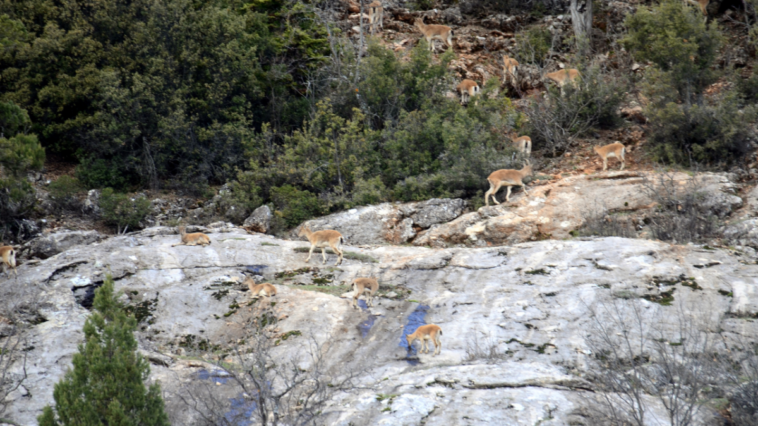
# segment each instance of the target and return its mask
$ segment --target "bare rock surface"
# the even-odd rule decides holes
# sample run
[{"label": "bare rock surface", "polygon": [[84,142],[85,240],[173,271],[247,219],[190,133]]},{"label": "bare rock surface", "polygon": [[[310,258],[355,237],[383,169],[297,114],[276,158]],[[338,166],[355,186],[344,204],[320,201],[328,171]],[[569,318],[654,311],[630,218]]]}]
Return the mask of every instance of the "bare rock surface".
[{"label": "bare rock surface", "polygon": [[[594,385],[587,373],[593,357],[587,342],[595,314],[604,322],[602,304],[615,303],[619,308],[640,301],[645,317],[674,336],[678,327],[671,319],[679,305],[711,322],[720,339],[756,339],[758,330],[750,324],[758,313],[758,268],[753,257],[729,251],[619,238],[549,240],[493,248],[347,247],[344,263],[334,268],[335,256],[330,254],[327,265],[303,263],[307,254],[294,251],[308,242],[282,240],[219,223],[205,229],[213,245],[172,247],[178,238],[171,228],[150,229],[68,249],[39,263],[19,265],[19,280],[0,278],[0,285],[30,286],[37,291],[36,314],[41,319],[26,332],[27,377],[5,415],[23,424],[34,424],[43,406],[52,402],[53,387],[71,365],[94,289],[111,273],[125,303],[132,307],[140,320],[138,338],[142,354],[152,363],[150,381],[160,381],[173,424],[192,425],[198,416],[181,401],[191,391],[200,392],[212,383],[213,396],[235,409],[245,398],[226,372],[210,362],[219,351],[238,349],[245,355],[252,322],[260,315],[241,282],[246,272],[262,275],[279,289],[270,313],[277,334],[291,336],[273,349],[277,358],[289,359],[315,342],[328,349],[326,372],[335,376],[359,370],[355,390],[333,394],[320,425],[389,425],[510,424],[570,424],[587,403]],[[358,276],[377,276],[381,286],[374,308],[355,310],[346,299],[313,290],[346,284]],[[442,354],[408,357],[404,333],[411,319],[442,326]],[[670,292],[675,300],[670,306],[636,298],[641,295],[654,300],[663,292]],[[661,406],[651,401],[650,422],[666,418]],[[631,202],[644,203],[636,192],[616,183]],[[18,374],[23,364],[15,363],[12,372]],[[310,364],[304,358],[301,369],[307,370]],[[197,357],[206,348],[206,361]],[[349,291],[339,286],[334,294]],[[571,184],[585,188],[579,179]]]},{"label": "bare rock surface", "polygon": [[[415,237],[417,232],[415,228],[427,229],[432,225],[449,222],[462,214],[466,206],[465,202],[460,199],[432,199],[427,201],[401,204],[397,203],[385,203],[377,205],[360,207],[305,222],[313,231],[328,229],[335,229],[340,231],[350,244],[374,244],[391,243],[395,244],[404,243]],[[298,228],[292,233],[297,234]]]},{"label": "bare rock surface", "polygon": [[41,259],[45,259],[64,251],[73,246],[89,244],[100,240],[105,237],[98,232],[93,230],[87,231],[65,231],[42,235],[26,243],[20,252],[26,257],[36,257]]},{"label": "bare rock surface", "polygon": [[[651,208],[657,204],[655,194],[661,186],[660,177],[639,172],[620,171],[567,177],[553,183],[532,187],[528,196],[518,189],[512,194],[510,202],[481,208],[477,211],[465,214],[450,222],[433,227],[413,240],[414,245],[437,247],[456,245],[479,246],[511,244],[537,239],[550,238],[560,239],[569,237],[572,231],[579,229],[590,218],[604,215],[610,212],[632,212]],[[702,203],[717,216],[724,217],[742,205],[742,199],[734,194],[736,186],[723,174],[705,173],[698,176],[698,190],[707,195]],[[672,187],[683,187],[691,182],[692,177],[684,173],[675,173],[665,178],[666,184]]]}]

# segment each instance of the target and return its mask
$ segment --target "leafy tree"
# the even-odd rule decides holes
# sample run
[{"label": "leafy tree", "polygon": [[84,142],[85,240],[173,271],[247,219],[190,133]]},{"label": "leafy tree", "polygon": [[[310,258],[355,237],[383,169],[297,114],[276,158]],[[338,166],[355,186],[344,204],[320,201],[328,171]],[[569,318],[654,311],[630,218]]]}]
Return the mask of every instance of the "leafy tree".
[{"label": "leafy tree", "polygon": [[694,9],[676,0],[666,0],[650,9],[643,7],[638,8],[637,12],[627,17],[625,24],[628,29],[628,35],[621,42],[639,60],[653,62],[659,70],[667,74],[670,83],[684,102],[691,105],[707,86],[713,82],[716,77],[711,67],[715,60],[723,38],[714,22],[709,25],[704,22],[701,15]]},{"label": "leafy tree", "polygon": [[707,25],[698,11],[675,0],[666,0],[651,9],[641,8],[634,14],[629,16],[625,22],[629,32],[623,43],[638,60],[649,60],[656,66],[647,71],[643,89],[649,101],[645,111],[650,123],[649,149],[654,159],[672,163],[686,164],[696,162],[715,166],[728,165],[745,158],[754,135],[750,127],[755,122],[757,115],[754,107],[743,107],[743,101],[732,89],[707,95],[705,90],[718,77],[712,68],[723,38],[714,23]]},{"label": "leafy tree", "polygon": [[34,190],[25,178],[27,171],[42,168],[45,157],[45,152],[38,141],[36,135],[24,133],[31,125],[27,112],[12,102],[0,102],[0,238],[4,237],[6,233],[16,234],[19,230],[19,220],[32,210],[36,202],[36,195]]},{"label": "leafy tree", "polygon": [[126,314],[121,304],[117,301],[112,278],[108,276],[103,285],[95,292],[94,310],[84,325],[85,342],[79,345],[79,352],[73,356],[73,370],[69,370],[54,388],[55,410],[48,405],[38,419],[41,426],[67,425],[76,426],[119,425],[128,426],[169,425],[158,383],[146,388],[143,382],[149,377],[149,365],[137,352],[137,343],[133,335],[137,325],[136,320]]}]

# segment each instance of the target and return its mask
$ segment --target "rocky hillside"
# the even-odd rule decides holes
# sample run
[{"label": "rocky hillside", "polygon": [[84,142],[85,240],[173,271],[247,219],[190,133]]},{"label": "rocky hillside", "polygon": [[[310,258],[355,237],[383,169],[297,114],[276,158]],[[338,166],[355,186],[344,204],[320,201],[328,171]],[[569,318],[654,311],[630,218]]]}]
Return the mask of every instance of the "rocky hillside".
[{"label": "rocky hillside", "polygon": [[[19,303],[32,326],[25,332],[26,378],[12,396],[6,415],[23,424],[33,424],[42,407],[52,402],[52,388],[68,368],[80,342],[93,291],[109,273],[140,321],[140,350],[152,362],[150,381],[160,381],[173,424],[194,424],[208,406],[229,424],[254,424],[255,401],[230,375],[256,359],[255,329],[276,339],[267,368],[294,362],[300,372],[321,374],[335,384],[352,375],[351,387],[337,387],[328,394],[321,425],[582,424],[604,394],[595,358],[604,338],[615,340],[627,326],[640,337],[652,329],[657,333],[642,350],[654,352],[655,342],[666,341],[676,348],[686,339],[682,320],[734,351],[758,339],[754,319],[758,314],[758,268],[753,250],[671,245],[647,240],[608,238],[539,241],[494,248],[429,248],[409,246],[347,246],[344,264],[334,267],[335,256],[330,254],[327,265],[305,262],[307,242],[280,239],[221,224],[206,230],[214,243],[208,247],[171,246],[179,241],[174,228],[161,227],[73,246],[45,260],[28,262],[20,266],[18,280],[2,278],[4,297],[26,298]],[[439,324],[443,330],[441,355],[408,353],[404,335],[424,323]],[[354,310],[346,297],[351,279],[362,276],[375,276],[381,285],[374,307]],[[278,287],[270,308],[262,301],[249,305],[249,294],[241,283],[245,274],[260,275]],[[651,396],[644,399],[650,425],[668,417],[662,401]],[[696,419],[707,421],[719,416],[719,407],[707,406],[696,412]],[[10,371],[15,379],[22,377],[23,360],[19,353]],[[613,333],[603,333],[602,325],[612,325]]]}]

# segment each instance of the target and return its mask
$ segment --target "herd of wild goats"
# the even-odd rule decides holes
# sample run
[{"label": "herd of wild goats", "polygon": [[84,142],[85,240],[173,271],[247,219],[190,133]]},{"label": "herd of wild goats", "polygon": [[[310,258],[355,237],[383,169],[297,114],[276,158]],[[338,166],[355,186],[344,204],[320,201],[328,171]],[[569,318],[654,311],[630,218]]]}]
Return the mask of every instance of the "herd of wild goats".
[{"label": "herd of wild goats", "polygon": [[[500,204],[495,197],[502,186],[507,186],[506,201],[509,201],[512,186],[521,186],[528,195],[522,179],[533,174],[532,166],[529,160],[532,146],[531,138],[513,133],[509,136],[518,151],[524,156],[526,165],[520,170],[505,169],[492,172],[487,179],[491,188],[485,193],[485,202],[488,207],[490,196],[496,204]],[[339,231],[331,230],[312,231],[304,225],[297,236],[308,238],[311,245],[306,262],[309,262],[315,248],[322,248],[323,263],[327,263],[325,249],[328,245],[338,256],[336,265],[341,264],[343,259],[341,244],[345,241]],[[429,352],[428,341],[435,345],[435,356],[441,351],[440,336],[442,332],[439,326],[431,324],[421,326],[412,334],[406,334],[409,352],[414,340],[421,340],[421,353]],[[433,39],[439,39],[452,49],[453,30],[447,25],[425,25],[422,18],[416,18],[415,25],[426,39],[432,51],[434,51]],[[380,286],[375,278],[355,278],[351,284],[354,289],[352,306],[357,309],[357,299],[365,293],[367,306],[373,306],[373,297]],[[597,146],[593,148],[603,161],[603,171],[607,170],[607,159],[612,156],[621,161],[621,171],[625,165],[625,147],[619,141],[602,147]],[[546,74],[545,77],[559,86],[562,92],[565,85],[577,83],[581,76],[577,69],[566,69]],[[6,277],[10,277],[10,270],[18,276],[16,268],[16,253],[12,246],[1,246],[0,252]],[[383,26],[383,7],[378,0],[369,5],[369,19],[372,35]],[[270,283],[257,284],[249,277],[246,282],[254,298],[275,296],[277,292],[276,288]],[[173,245],[199,245],[203,246],[211,244],[210,238],[202,233],[187,234],[184,226],[180,226],[181,243]],[[479,94],[480,88],[474,80],[465,79],[456,88],[461,97],[461,102],[466,104],[469,98]],[[519,63],[506,55],[503,59],[504,84],[516,81]]]}]

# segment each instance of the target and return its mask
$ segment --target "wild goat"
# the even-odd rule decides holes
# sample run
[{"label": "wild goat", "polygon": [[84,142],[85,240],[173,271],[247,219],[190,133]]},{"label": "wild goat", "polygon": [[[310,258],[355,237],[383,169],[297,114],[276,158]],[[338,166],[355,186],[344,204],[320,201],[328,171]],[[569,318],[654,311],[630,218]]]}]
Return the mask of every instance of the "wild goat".
[{"label": "wild goat", "polygon": [[309,241],[311,245],[308,257],[305,261],[307,264],[310,260],[313,252],[316,247],[320,247],[322,250],[323,264],[326,264],[326,260],[325,247],[329,246],[338,255],[338,259],[334,266],[339,265],[343,262],[343,252],[339,246],[344,243],[344,239],[338,231],[332,230],[325,230],[312,232],[308,226],[304,225],[300,230],[298,234],[299,237],[305,236]]},{"label": "wild goat", "polygon": [[199,245],[203,246],[211,244],[210,238],[206,234],[202,233],[196,233],[186,234],[186,226],[180,226],[178,229],[181,236],[181,243],[175,244],[171,246],[173,247],[180,245],[185,245],[190,246]]},{"label": "wild goat", "polygon": [[518,151],[525,156],[529,158],[532,148],[532,139],[528,136],[524,136],[518,137],[517,133],[511,133],[510,138],[513,144]]},{"label": "wild goat", "polygon": [[545,74],[546,78],[556,83],[559,87],[561,91],[561,95],[565,94],[564,93],[564,87],[568,84],[576,84],[581,76],[580,72],[576,69],[565,69]]},{"label": "wild goat", "polygon": [[382,4],[379,0],[375,0],[375,1],[368,5],[369,9],[369,19],[371,30],[372,35],[376,33],[376,28],[383,28],[383,9]]},{"label": "wild goat", "polygon": [[252,278],[248,278],[243,282],[249,287],[251,294],[251,298],[256,298],[265,297],[269,298],[276,295],[277,291],[275,287],[271,283],[266,283],[256,284]]},{"label": "wild goat", "polygon": [[621,161],[621,166],[620,171],[624,169],[625,163],[625,146],[618,141],[609,145],[601,146],[596,146],[592,149],[602,158],[603,162],[603,171],[606,171],[607,167],[607,161],[608,157],[615,157]]},{"label": "wild goat", "polygon": [[532,175],[533,171],[532,166],[528,161],[527,165],[520,170],[504,169],[493,172],[487,179],[490,185],[490,189],[485,193],[485,200],[487,207],[489,204],[489,197],[492,196],[493,200],[496,204],[500,204],[496,198],[496,194],[503,185],[507,186],[507,190],[506,201],[508,201],[512,186],[522,186],[526,194],[528,195],[528,191],[522,181],[524,177]]},{"label": "wild goat", "polygon": [[442,335],[442,329],[437,325],[429,324],[418,327],[414,333],[406,335],[408,343],[408,351],[410,351],[415,340],[421,340],[421,349],[418,353],[429,353],[428,345],[428,341],[432,341],[435,346],[435,350],[433,356],[435,356],[439,354],[441,350],[440,336]]},{"label": "wild goat", "polygon": [[480,88],[476,82],[465,78],[462,82],[457,85],[456,90],[460,94],[461,100],[461,104],[468,104],[469,98],[479,94],[480,92]]},{"label": "wild goat", "polygon": [[503,71],[504,75],[503,84],[507,84],[510,79],[512,86],[516,87],[518,68],[519,64],[518,61],[506,55],[503,58]]},{"label": "wild goat", "polygon": [[357,301],[362,294],[367,293],[366,298],[366,303],[368,307],[373,306],[373,297],[379,288],[379,284],[377,280],[373,278],[357,278],[353,280],[352,285],[354,288],[354,292],[352,304],[355,309],[358,309]]},{"label": "wild goat", "polygon": [[452,40],[453,32],[449,26],[441,25],[425,25],[423,21],[423,17],[415,19],[415,25],[421,32],[429,45],[432,52],[434,52],[433,40],[436,38],[442,40],[448,47],[453,48]]},{"label": "wild goat", "polygon": [[711,0],[686,0],[686,2],[688,2],[693,5],[699,6],[706,21],[707,21],[707,6],[709,5],[710,1]]},{"label": "wild goat", "polygon": [[18,278],[18,274],[16,268],[16,253],[12,246],[2,246],[0,249],[0,256],[2,257],[3,265],[3,270],[5,273],[7,278],[10,278],[9,269],[13,271]]}]

